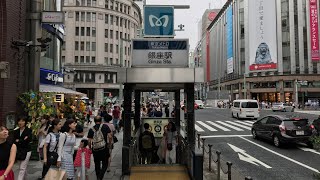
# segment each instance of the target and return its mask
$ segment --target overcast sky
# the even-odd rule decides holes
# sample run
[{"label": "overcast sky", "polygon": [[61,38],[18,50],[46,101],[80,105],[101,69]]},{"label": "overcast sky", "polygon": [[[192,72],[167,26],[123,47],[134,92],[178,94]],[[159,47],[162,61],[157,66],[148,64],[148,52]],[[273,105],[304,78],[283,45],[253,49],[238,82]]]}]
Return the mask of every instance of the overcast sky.
[{"label": "overcast sky", "polygon": [[213,9],[219,9],[225,4],[226,0],[147,0],[147,5],[153,4],[158,5],[190,5],[190,9],[184,10],[175,10],[175,29],[178,29],[178,25],[180,24],[184,24],[185,26],[185,31],[184,32],[178,31],[180,32],[176,32],[176,38],[189,38],[190,46],[190,50],[194,49],[198,40],[198,22],[201,18],[205,10],[210,8]]}]

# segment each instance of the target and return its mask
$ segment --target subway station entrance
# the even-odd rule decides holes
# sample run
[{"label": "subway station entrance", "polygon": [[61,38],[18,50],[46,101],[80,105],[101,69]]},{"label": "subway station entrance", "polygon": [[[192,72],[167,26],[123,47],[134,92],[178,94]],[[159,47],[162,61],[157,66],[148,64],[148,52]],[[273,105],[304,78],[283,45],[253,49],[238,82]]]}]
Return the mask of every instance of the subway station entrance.
[{"label": "subway station entrance", "polygon": [[[198,152],[195,146],[195,129],[194,100],[194,84],[203,81],[203,70],[199,68],[151,68],[147,67],[143,68],[133,68],[124,69],[125,76],[118,80],[124,84],[123,94],[124,98],[124,129],[122,155],[122,174],[130,176],[130,179],[137,179],[141,180],[148,179],[177,179],[181,180],[194,179],[201,180],[203,175],[203,159],[202,152]],[[155,163],[147,164],[141,163],[141,159],[139,149],[139,135],[144,131],[143,124],[148,122],[151,126],[151,131],[155,135],[156,146],[159,146],[168,122],[172,122],[176,125],[178,136],[176,150],[176,163],[172,164],[160,163]],[[154,92],[155,89],[174,94],[174,117],[142,117],[140,112],[143,105],[142,96],[142,92]]]}]

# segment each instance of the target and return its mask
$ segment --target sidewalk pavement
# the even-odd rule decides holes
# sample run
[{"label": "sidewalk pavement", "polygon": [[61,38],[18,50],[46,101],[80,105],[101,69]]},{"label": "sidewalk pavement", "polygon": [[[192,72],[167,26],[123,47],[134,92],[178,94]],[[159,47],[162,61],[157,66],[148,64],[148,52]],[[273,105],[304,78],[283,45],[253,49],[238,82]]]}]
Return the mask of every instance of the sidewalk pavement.
[{"label": "sidewalk pavement", "polygon": [[[118,142],[114,144],[114,148],[111,155],[112,157],[110,168],[110,172],[106,172],[104,178],[104,180],[120,180],[122,175],[122,153],[123,135],[123,131],[119,131],[121,132],[116,134],[116,135],[118,139]],[[30,160],[27,167],[27,179],[25,180],[37,180],[41,175],[42,171],[42,167],[43,165],[41,161],[32,161]],[[91,158],[91,166],[89,170],[88,169],[89,176],[89,180],[96,180],[96,176],[95,174],[93,156]],[[19,172],[19,168],[18,163],[15,163],[13,170],[15,175],[15,179],[17,179]],[[86,126],[84,130],[85,132],[85,136],[83,137],[86,137],[86,132],[90,129],[87,127],[86,129]],[[91,127],[95,124],[93,123],[92,122],[90,127]]]},{"label": "sidewalk pavement", "polygon": [[300,113],[311,114],[316,115],[320,115],[320,111],[318,110],[319,111],[315,110],[295,110],[295,112]]}]

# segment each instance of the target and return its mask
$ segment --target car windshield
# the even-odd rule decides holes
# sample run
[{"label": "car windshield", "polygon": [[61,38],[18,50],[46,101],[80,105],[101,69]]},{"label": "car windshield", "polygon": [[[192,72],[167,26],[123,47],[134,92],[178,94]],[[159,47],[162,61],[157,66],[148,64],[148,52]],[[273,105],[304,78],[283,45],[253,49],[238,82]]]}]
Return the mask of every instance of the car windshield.
[{"label": "car windshield", "polygon": [[257,102],[242,102],[241,105],[242,108],[258,108],[258,106]]},{"label": "car windshield", "polygon": [[301,126],[299,127],[307,126],[308,124],[308,119],[301,119],[297,120],[292,119],[288,120],[284,120],[284,125],[287,127],[296,127]]}]

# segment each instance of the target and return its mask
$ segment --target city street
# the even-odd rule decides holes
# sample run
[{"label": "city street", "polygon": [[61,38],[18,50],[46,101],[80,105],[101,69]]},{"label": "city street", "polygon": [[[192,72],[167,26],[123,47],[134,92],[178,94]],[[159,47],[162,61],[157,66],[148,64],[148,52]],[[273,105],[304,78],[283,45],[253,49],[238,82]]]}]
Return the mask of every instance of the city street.
[{"label": "city street", "polygon": [[[320,161],[320,153],[308,148],[303,144],[288,146],[281,148],[274,147],[271,142],[260,140],[256,140],[252,138],[250,129],[254,120],[247,119],[243,120],[238,120],[231,117],[231,109],[203,109],[196,111],[196,130],[201,133],[202,137],[206,138],[205,144],[213,144],[212,148],[215,150],[220,150],[222,153],[222,158],[224,162],[231,161],[234,169],[244,176],[250,176],[255,180],[259,179],[264,180],[271,179],[275,180],[290,179],[296,180],[305,179],[314,179],[313,174],[315,173],[319,173]],[[317,115],[298,112],[273,112],[269,110],[262,110],[259,117],[263,117],[269,114],[284,114],[307,118],[311,120],[315,119]]]}]

